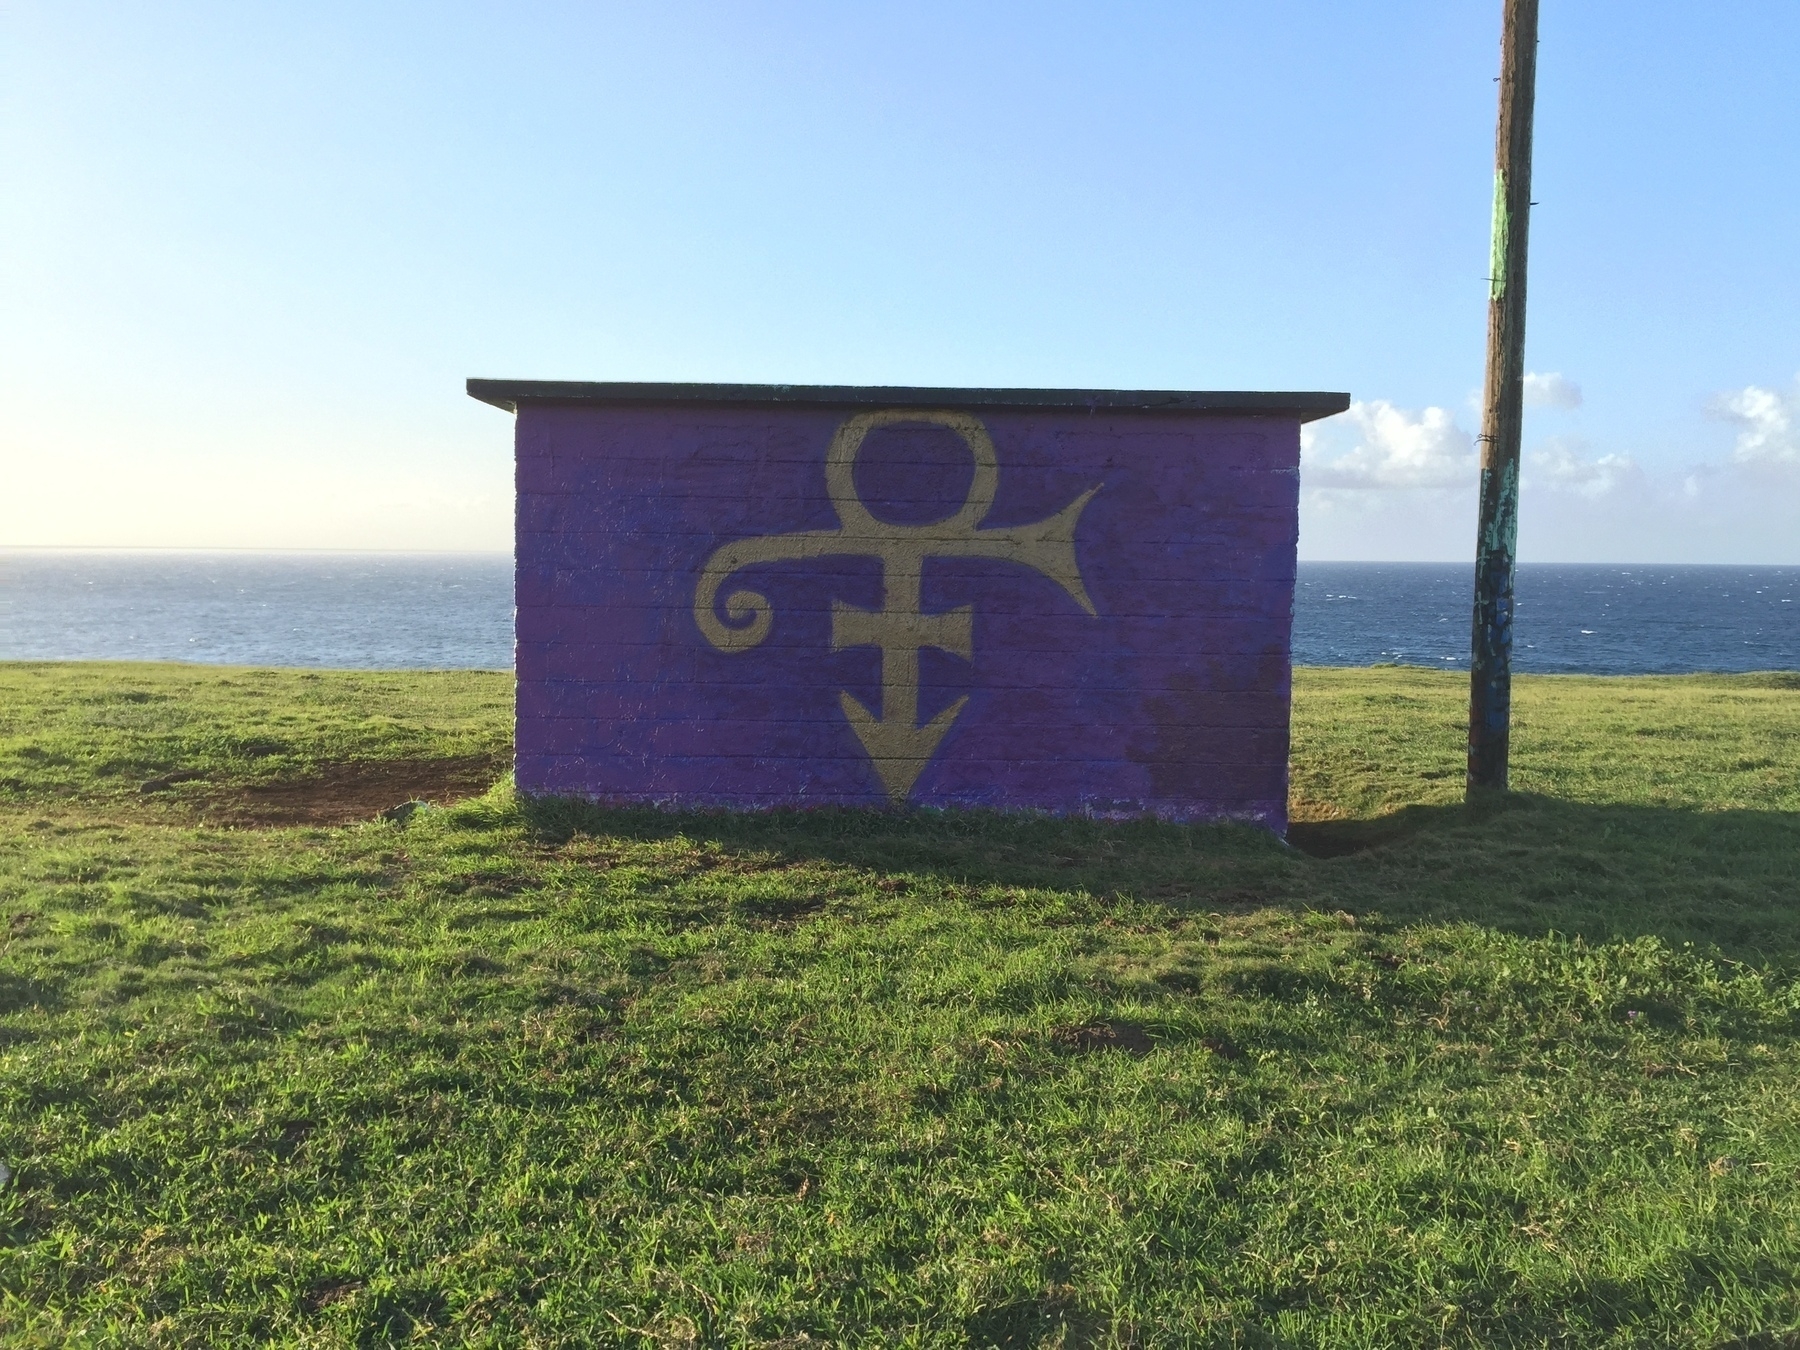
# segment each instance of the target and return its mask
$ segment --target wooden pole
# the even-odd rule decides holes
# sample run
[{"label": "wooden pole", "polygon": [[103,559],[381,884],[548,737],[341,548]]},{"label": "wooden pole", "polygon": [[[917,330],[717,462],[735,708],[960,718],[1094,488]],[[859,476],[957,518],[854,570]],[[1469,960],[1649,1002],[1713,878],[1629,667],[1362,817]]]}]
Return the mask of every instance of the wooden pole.
[{"label": "wooden pole", "polygon": [[1466,792],[1469,797],[1508,788],[1512,631],[1524,366],[1527,257],[1538,0],[1504,0],[1483,425],[1480,439],[1480,501],[1472,633],[1470,710]]}]

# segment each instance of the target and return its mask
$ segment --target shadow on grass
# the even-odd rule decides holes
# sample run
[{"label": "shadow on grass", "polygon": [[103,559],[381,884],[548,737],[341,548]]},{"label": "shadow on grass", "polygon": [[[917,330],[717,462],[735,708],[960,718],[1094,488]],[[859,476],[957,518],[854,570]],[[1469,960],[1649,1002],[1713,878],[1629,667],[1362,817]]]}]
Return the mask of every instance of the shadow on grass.
[{"label": "shadow on grass", "polygon": [[565,798],[519,799],[528,824],[548,842],[559,843],[581,834],[652,842],[683,839],[741,857],[758,857],[771,865],[824,862],[880,874],[921,874],[958,885],[1083,890],[1095,895],[1171,899],[1199,888],[1209,904],[1281,904],[1297,857],[1279,839],[1263,829],[1237,824],[1180,825],[1151,819],[1112,821],[987,811],[920,809],[900,811],[845,809],[677,812],[646,808],[611,808]]},{"label": "shadow on grass", "polygon": [[[1519,794],[1472,813],[1459,806],[1417,808],[1365,825],[1370,847],[1314,863],[1316,871],[1332,877],[1340,905],[1356,913],[1375,910],[1396,921],[1466,922],[1522,935],[1557,933],[1594,942],[1654,937],[1674,946],[1690,943],[1730,960],[1800,969],[1800,814],[1775,811],[1713,811],[1636,805],[1579,803]],[[1355,821],[1338,838],[1357,839]]]},{"label": "shadow on grass", "polygon": [[1311,857],[1323,859],[1350,856],[1399,842],[1434,827],[1441,828],[1465,821],[1469,812],[1461,806],[1430,807],[1410,806],[1394,812],[1370,818],[1290,822],[1286,841],[1297,850]]},{"label": "shadow on grass", "polygon": [[1633,805],[1580,803],[1514,793],[1476,805],[1416,806],[1375,818],[1296,824],[1289,840],[1316,859],[1314,875],[1327,877],[1340,905],[1356,913],[1376,911],[1397,922],[1464,922],[1524,935],[1560,934],[1596,942],[1654,937],[1672,945],[1693,944],[1731,960],[1800,968],[1800,814],[1771,811],[1714,811]]},{"label": "shadow on grass", "polygon": [[649,842],[681,839],[774,866],[819,860],[879,874],[923,874],[964,885],[1058,889],[1205,910],[1265,906],[1350,912],[1400,924],[1462,922],[1523,935],[1557,934],[1598,942],[1653,936],[1676,947],[1688,942],[1731,960],[1800,967],[1800,814],[1577,803],[1516,793],[1472,809],[1459,805],[1416,807],[1370,819],[1296,824],[1291,849],[1260,829],[1231,825],[1184,826],[1151,820],[1114,822],[970,811],[801,811],[683,813],[602,807],[567,799],[520,800],[526,819],[545,842],[559,843],[581,834]]}]

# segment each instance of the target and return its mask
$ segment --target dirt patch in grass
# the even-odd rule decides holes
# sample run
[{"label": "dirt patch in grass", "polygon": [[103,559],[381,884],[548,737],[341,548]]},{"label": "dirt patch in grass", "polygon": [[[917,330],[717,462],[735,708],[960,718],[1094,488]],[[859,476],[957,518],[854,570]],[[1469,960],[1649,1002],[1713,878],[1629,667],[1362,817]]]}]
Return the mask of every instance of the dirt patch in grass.
[{"label": "dirt patch in grass", "polygon": [[485,793],[508,768],[504,758],[476,755],[441,759],[402,759],[336,764],[306,778],[236,786],[207,793],[200,801],[200,810],[209,821],[240,826],[265,827],[308,824],[329,825],[368,820],[401,803],[419,801],[441,804]]},{"label": "dirt patch in grass", "polygon": [[303,1297],[302,1304],[309,1313],[316,1313],[332,1305],[355,1297],[364,1286],[361,1280],[326,1280],[314,1285]]},{"label": "dirt patch in grass", "polygon": [[1074,1053],[1091,1053],[1099,1051],[1122,1051],[1138,1058],[1147,1054],[1154,1048],[1150,1038],[1142,1027],[1130,1022],[1113,1020],[1085,1024],[1057,1027],[1050,1032],[1050,1041],[1060,1049]]}]

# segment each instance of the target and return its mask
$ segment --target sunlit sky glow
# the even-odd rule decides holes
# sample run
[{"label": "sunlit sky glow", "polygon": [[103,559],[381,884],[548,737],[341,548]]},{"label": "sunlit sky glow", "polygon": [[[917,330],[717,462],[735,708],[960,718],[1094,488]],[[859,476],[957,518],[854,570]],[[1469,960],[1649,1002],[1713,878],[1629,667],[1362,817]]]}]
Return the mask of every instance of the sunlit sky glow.
[{"label": "sunlit sky glow", "polygon": [[[1473,545],[1472,450],[1481,372],[1499,3],[976,4],[119,4],[14,0],[0,20],[0,544],[506,549],[510,530],[510,418],[463,395],[464,377],[1350,390],[1358,403],[1308,436],[1303,477],[1302,557],[1458,559]],[[1527,560],[1800,562],[1800,104],[1791,87],[1800,11],[1790,0],[1618,6],[1545,0],[1540,65],[1522,554]]]}]

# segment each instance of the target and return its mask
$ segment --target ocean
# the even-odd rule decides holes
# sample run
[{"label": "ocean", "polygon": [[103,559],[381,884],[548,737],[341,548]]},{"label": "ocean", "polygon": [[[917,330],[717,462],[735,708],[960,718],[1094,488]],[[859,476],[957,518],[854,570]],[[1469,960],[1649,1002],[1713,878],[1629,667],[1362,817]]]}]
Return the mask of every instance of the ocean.
[{"label": "ocean", "polygon": [[0,550],[0,659],[131,659],[281,666],[504,669],[512,666],[512,559],[503,554],[426,554]]},{"label": "ocean", "polygon": [[[358,668],[508,668],[511,664],[511,559],[504,555],[0,550],[0,659],[125,659]],[[1800,567],[1522,564],[1517,583],[1515,669],[1526,672],[1621,674],[1800,669]],[[1296,664],[1367,665],[1383,662],[1466,669],[1472,565],[1301,563],[1296,594],[1293,648]]]},{"label": "ocean", "polygon": [[[1800,669],[1800,567],[1520,564],[1515,586],[1514,669],[1522,672],[1620,674]],[[1297,583],[1293,648],[1297,665],[1365,665],[1383,662],[1467,669],[1474,565],[1301,563]]]}]

